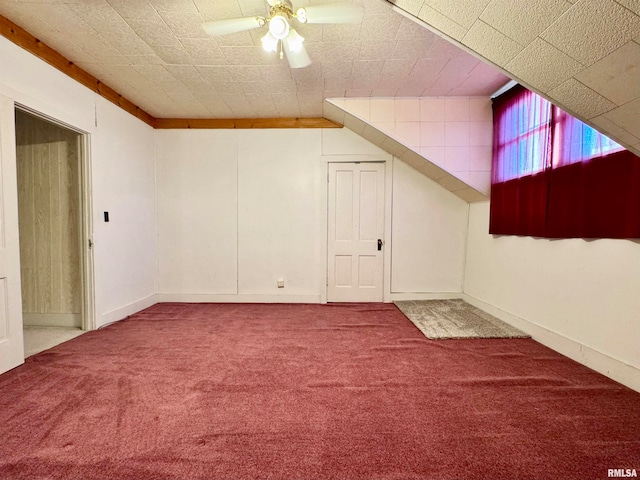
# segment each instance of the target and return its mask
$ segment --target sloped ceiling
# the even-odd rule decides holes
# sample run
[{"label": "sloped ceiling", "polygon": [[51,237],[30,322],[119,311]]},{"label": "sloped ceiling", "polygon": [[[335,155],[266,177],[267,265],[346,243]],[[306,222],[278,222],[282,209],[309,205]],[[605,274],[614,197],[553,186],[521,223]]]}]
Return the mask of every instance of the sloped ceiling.
[{"label": "sloped ceiling", "polygon": [[640,156],[640,0],[455,0],[389,0],[399,8],[433,28],[444,33],[452,40],[499,67],[507,74],[599,130],[608,134]]},{"label": "sloped ceiling", "polygon": [[[263,15],[267,12],[266,0],[1,0],[0,14],[17,24],[157,118],[223,118],[306,117],[321,116],[323,98],[361,96],[365,97],[489,95],[507,81],[506,73],[640,154],[640,2],[636,0],[389,0],[352,0],[366,8],[362,25],[302,25],[298,26],[314,64],[294,71],[276,56],[261,50],[262,29],[212,39],[201,29],[202,22],[223,18]],[[293,7],[332,2],[328,0],[296,0]]]}]

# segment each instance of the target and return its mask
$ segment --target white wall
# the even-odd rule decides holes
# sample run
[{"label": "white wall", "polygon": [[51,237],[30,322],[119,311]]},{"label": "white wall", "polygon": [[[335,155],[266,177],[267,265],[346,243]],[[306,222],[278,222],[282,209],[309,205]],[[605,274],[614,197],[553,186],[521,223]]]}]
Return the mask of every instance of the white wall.
[{"label": "white wall", "polygon": [[394,298],[418,298],[411,293],[455,293],[459,296],[461,292],[467,230],[467,203],[401,161],[395,160],[393,171],[392,246],[392,277],[391,292],[398,295]]},{"label": "white wall", "polygon": [[[323,168],[320,161],[321,149],[321,130],[243,130],[238,132],[238,194],[239,204],[238,215],[239,255],[238,260],[239,294],[276,294],[279,290],[288,295],[317,297],[321,291],[319,283],[320,273],[320,241],[318,233],[324,217],[318,206]],[[285,289],[277,289],[277,278],[285,279]]]},{"label": "white wall", "polygon": [[[328,162],[383,160],[391,164],[391,156],[347,129],[292,129],[288,130],[229,130],[225,131],[159,130],[155,132],[157,153],[160,299],[168,301],[322,301],[326,291],[326,198]],[[420,293],[461,292],[466,226],[466,203],[395,159],[394,168],[388,168],[387,198],[391,215],[391,194],[398,195],[399,203],[393,219],[393,232],[415,231],[412,238],[401,237],[398,247],[393,246],[394,272],[401,286],[410,285],[411,291]],[[285,279],[285,289],[277,289],[276,280]],[[392,221],[388,219],[389,240]],[[385,281],[388,291],[390,282],[388,277]]]},{"label": "white wall", "polygon": [[[198,301],[320,301],[320,242],[317,236],[321,218],[318,202],[322,166],[320,160],[321,130],[159,130],[155,132],[157,156],[159,235],[159,288],[161,300]],[[278,278],[285,279],[285,289],[277,289]]]},{"label": "white wall", "polygon": [[469,231],[464,291],[470,300],[529,332],[538,340],[565,354],[634,388],[640,389],[640,243],[628,240],[601,240],[587,241],[579,239],[558,240],[536,239],[530,237],[494,236],[488,234],[489,202],[470,205]]},{"label": "white wall", "polygon": [[155,134],[157,165],[159,261],[159,291],[164,293],[183,294],[237,294],[237,168],[237,130],[157,130]]},{"label": "white wall", "polygon": [[[155,302],[157,290],[155,195],[153,139],[153,129],[4,38],[0,36],[0,93],[16,102],[89,134],[91,143],[90,152],[92,170],[94,242],[95,311],[97,326],[122,318]],[[103,211],[110,211],[110,223],[103,223]]]}]

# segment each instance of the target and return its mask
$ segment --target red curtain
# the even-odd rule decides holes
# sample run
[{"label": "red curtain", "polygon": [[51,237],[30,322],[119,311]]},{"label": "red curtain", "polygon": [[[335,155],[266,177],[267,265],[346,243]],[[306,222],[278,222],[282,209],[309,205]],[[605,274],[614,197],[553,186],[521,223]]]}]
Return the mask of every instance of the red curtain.
[{"label": "red curtain", "polygon": [[[492,181],[490,216],[490,233],[553,238],[640,238],[640,159],[586,125],[522,87],[519,87],[494,100],[494,135]],[[549,109],[549,116],[544,115],[545,103]]]},{"label": "red curtain", "polygon": [[551,159],[551,106],[546,100],[520,86],[516,86],[500,97],[500,101],[494,103],[493,157],[490,219],[490,233],[499,234],[528,235],[543,236],[545,232],[547,200],[548,167]]}]

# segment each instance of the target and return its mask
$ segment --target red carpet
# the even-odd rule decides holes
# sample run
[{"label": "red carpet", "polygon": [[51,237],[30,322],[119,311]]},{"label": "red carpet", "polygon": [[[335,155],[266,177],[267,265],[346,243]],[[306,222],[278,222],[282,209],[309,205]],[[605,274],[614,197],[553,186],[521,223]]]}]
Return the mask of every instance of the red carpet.
[{"label": "red carpet", "polygon": [[0,479],[164,479],[554,479],[606,479],[609,468],[640,468],[640,395],[528,339],[458,340],[429,341],[392,305],[227,305],[159,304],[115,325],[85,335],[29,359],[25,365],[0,376]]}]

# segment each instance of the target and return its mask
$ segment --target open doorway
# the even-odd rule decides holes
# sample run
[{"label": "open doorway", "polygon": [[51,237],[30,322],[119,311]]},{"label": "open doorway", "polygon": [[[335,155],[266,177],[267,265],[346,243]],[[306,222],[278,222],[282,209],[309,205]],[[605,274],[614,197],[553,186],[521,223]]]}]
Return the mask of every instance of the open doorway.
[{"label": "open doorway", "polygon": [[90,234],[90,222],[85,152],[86,135],[26,111],[16,108],[16,147],[21,284],[25,351],[25,358],[63,342],[93,328]]}]

